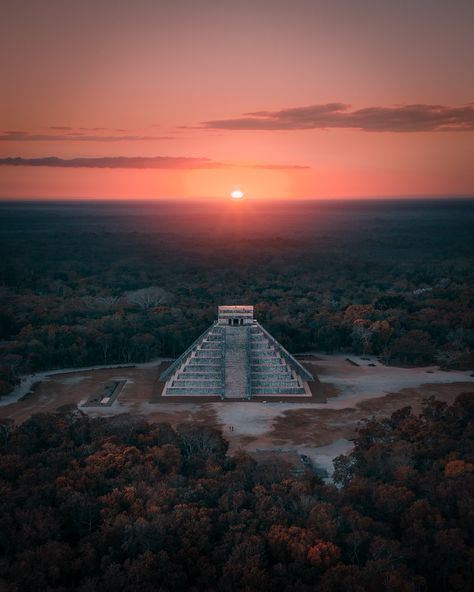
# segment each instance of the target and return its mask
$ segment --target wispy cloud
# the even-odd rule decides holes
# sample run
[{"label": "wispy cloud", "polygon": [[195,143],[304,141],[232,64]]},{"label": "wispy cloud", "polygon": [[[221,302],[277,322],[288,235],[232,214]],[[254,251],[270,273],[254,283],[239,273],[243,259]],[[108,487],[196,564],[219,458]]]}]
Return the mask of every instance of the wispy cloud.
[{"label": "wispy cloud", "polygon": [[206,158],[178,157],[161,156],[151,157],[89,157],[67,159],[51,156],[49,157],[33,158],[9,157],[0,159],[0,165],[19,166],[49,167],[70,168],[101,168],[124,169],[187,169],[220,168],[226,165]]},{"label": "wispy cloud", "polygon": [[251,168],[265,170],[304,170],[312,168],[306,165],[290,165],[278,164],[274,165],[270,164],[243,165],[232,165],[241,168]]},{"label": "wispy cloud", "polygon": [[423,104],[397,105],[390,107],[382,107],[378,106],[352,110],[349,104],[341,103],[328,103],[317,105],[284,109],[277,111],[260,111],[245,113],[242,117],[201,122],[203,129],[250,130],[296,130],[342,128],[374,132],[423,132],[446,131],[474,131],[474,104],[457,107]]},{"label": "wispy cloud", "polygon": [[298,165],[272,164],[239,164],[215,161],[207,158],[158,156],[152,157],[99,157],[66,159],[50,156],[51,157],[30,158],[14,157],[0,158],[0,165],[69,168],[133,169],[206,169],[229,168],[247,168],[277,170],[303,170],[311,167]]},{"label": "wispy cloud", "polygon": [[[114,130],[107,130],[104,128],[78,128],[79,132],[65,126],[51,126],[47,129],[54,131],[63,133],[35,133],[23,131],[6,131],[0,132],[0,142],[29,142],[42,141],[46,142],[55,141],[77,141],[100,142],[140,141],[168,140],[175,139],[174,136],[143,135],[130,133],[123,133],[129,131],[120,129]],[[107,134],[100,134],[99,131],[107,131]],[[115,135],[109,132],[120,132]]]}]

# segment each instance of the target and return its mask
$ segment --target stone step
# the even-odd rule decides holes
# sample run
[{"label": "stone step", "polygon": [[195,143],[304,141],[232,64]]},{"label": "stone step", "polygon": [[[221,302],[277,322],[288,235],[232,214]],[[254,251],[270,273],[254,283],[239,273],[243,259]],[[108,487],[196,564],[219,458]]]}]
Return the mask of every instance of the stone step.
[{"label": "stone step", "polygon": [[215,371],[199,372],[190,372],[190,371],[179,373],[177,376],[184,379],[207,378],[216,378],[221,376],[222,372],[219,370]]},{"label": "stone step", "polygon": [[204,388],[213,387],[222,387],[223,385],[221,380],[185,380],[177,379],[172,381],[172,387],[186,387],[199,388],[206,387]]},{"label": "stone step", "polygon": [[276,382],[268,381],[252,381],[252,389],[257,388],[263,388],[267,389],[276,388],[296,388],[302,385],[296,381],[274,381]]},{"label": "stone step", "polygon": [[251,359],[251,369],[258,368],[263,368],[261,369],[276,367],[286,367],[283,362],[280,358],[268,358],[264,360],[257,360]]},{"label": "stone step", "polygon": [[205,366],[209,367],[218,366],[218,367],[222,366],[222,362],[223,358],[192,358],[186,366],[186,367],[195,366],[201,366],[205,367]]},{"label": "stone step", "polygon": [[167,388],[166,394],[173,395],[200,395],[204,396],[211,395],[216,395],[220,396],[224,393],[222,387],[211,388],[200,388],[188,387],[184,388],[171,386]]},{"label": "stone step", "polygon": [[252,394],[257,395],[294,395],[298,394],[302,395],[306,394],[303,387],[293,388],[281,388],[283,389],[277,388],[268,389],[266,388],[256,387],[252,389]]},{"label": "stone step", "polygon": [[257,371],[251,370],[251,376],[257,378],[264,378],[274,376],[283,377],[288,376],[292,376],[290,372],[286,368],[280,367],[276,367],[269,370],[264,370],[266,371],[261,370]]}]

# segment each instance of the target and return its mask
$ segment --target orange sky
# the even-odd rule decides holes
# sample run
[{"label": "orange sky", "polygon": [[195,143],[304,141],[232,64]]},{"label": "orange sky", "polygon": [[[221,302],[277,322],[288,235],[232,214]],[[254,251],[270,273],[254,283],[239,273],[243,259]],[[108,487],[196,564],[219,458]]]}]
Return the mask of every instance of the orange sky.
[{"label": "orange sky", "polygon": [[[376,1],[259,0],[232,2],[225,0],[43,0],[19,0],[3,5],[0,26],[0,63],[2,86],[0,97],[0,198],[69,197],[100,198],[227,197],[232,188],[241,187],[249,198],[301,198],[351,196],[474,195],[474,75],[472,70],[474,6],[472,2],[427,0],[390,2]],[[53,162],[40,159],[53,156],[59,159]]]}]

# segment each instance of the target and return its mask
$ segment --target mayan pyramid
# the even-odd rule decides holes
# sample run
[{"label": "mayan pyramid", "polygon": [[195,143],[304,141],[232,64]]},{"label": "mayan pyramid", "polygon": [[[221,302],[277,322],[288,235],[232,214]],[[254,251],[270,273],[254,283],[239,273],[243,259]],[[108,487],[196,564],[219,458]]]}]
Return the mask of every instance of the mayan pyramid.
[{"label": "mayan pyramid", "polygon": [[194,396],[217,397],[223,400],[231,400],[278,397],[311,397],[311,392],[307,383],[314,380],[313,376],[254,319],[253,306],[219,306],[218,319],[169,367],[162,374],[160,379],[166,383],[161,396]]}]

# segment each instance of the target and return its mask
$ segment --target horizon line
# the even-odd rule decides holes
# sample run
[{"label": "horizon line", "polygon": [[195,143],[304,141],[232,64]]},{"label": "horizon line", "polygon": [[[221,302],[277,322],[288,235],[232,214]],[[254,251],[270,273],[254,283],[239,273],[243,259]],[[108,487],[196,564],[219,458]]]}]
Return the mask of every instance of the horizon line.
[{"label": "horizon line", "polygon": [[289,202],[334,201],[373,201],[410,200],[447,200],[458,199],[467,200],[474,199],[474,192],[467,194],[389,194],[375,196],[367,196],[361,195],[349,196],[284,197],[280,198],[270,197],[247,197],[243,200],[233,200],[226,195],[210,196],[153,197],[83,197],[79,196],[67,197],[29,196],[14,197],[0,196],[0,203],[4,204],[8,203],[27,202],[39,203],[44,202],[52,203],[57,202],[63,203],[68,202],[106,202],[111,203],[124,202],[147,203],[154,202],[179,203],[192,202],[219,201],[223,203],[244,204],[259,202]]}]

